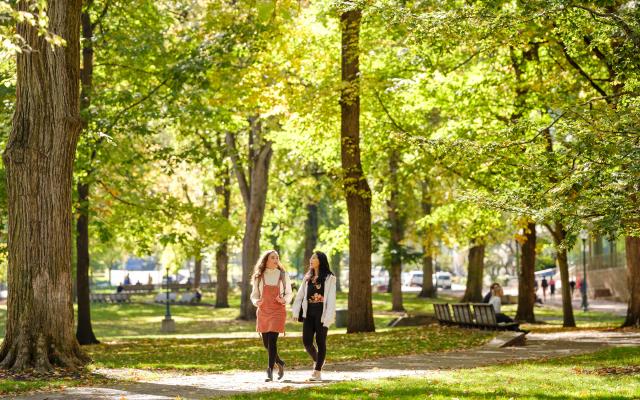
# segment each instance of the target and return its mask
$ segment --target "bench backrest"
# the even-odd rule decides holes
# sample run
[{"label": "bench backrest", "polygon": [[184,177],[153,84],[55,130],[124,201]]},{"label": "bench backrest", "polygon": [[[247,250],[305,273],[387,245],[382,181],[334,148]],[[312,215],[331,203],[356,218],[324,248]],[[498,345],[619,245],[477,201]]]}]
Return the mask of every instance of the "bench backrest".
[{"label": "bench backrest", "polygon": [[453,311],[454,317],[456,322],[464,324],[472,324],[474,323],[472,315],[470,305],[466,303],[460,304],[452,304]]},{"label": "bench backrest", "polygon": [[434,304],[434,309],[436,317],[439,321],[449,322],[453,321],[450,310],[449,306],[447,303],[443,304],[439,304],[438,303]]},{"label": "bench backrest", "polygon": [[473,309],[476,322],[478,325],[491,326],[496,326],[497,322],[494,308],[491,304],[482,303],[478,304],[473,304]]}]

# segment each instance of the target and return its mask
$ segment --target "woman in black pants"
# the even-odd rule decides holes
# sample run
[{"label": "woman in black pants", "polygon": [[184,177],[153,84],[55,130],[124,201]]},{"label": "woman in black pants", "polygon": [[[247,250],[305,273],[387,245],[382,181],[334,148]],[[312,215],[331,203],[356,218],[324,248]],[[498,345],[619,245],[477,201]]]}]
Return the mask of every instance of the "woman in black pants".
[{"label": "woman in black pants", "polygon": [[[326,340],[329,326],[335,321],[336,299],[336,278],[330,269],[327,257],[324,253],[316,251],[310,259],[310,268],[304,278],[292,307],[293,316],[303,323],[303,343],[306,350],[314,362],[314,370],[309,380],[316,381],[321,381],[321,372],[326,356]],[[316,347],[312,344],[315,336]]]}]

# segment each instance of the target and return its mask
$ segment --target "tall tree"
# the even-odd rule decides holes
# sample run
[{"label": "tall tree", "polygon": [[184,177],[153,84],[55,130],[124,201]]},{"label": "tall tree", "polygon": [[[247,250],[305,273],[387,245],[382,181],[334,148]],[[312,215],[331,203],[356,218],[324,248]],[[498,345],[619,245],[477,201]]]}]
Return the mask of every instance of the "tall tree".
[{"label": "tall tree", "polygon": [[[90,283],[89,274],[90,263],[89,238],[90,192],[93,171],[92,165],[97,155],[97,150],[94,146],[99,146],[102,140],[100,138],[97,143],[89,147],[90,155],[83,176],[78,179],[77,188],[78,202],[76,224],[76,284],[77,290],[78,318],[76,336],[81,345],[94,344],[99,343],[93,331],[91,321]],[[82,66],[80,72],[81,87],[80,100],[80,109],[83,122],[83,130],[87,128],[89,121],[93,87],[94,55],[94,30],[107,13],[109,2],[106,2],[102,11],[96,20],[92,20],[91,15],[93,0],[85,0],[81,17],[82,37]]]},{"label": "tall tree", "polygon": [[402,269],[402,251],[401,242],[404,236],[404,223],[400,208],[399,193],[398,171],[400,159],[400,153],[396,148],[390,149],[389,160],[389,198],[387,201],[387,214],[389,226],[389,240],[390,282],[392,297],[392,311],[404,311],[402,293],[402,283],[401,279]]},{"label": "tall tree", "polygon": [[259,253],[261,226],[264,215],[268,186],[268,177],[270,161],[273,153],[271,140],[265,139],[261,121],[258,116],[253,116],[248,119],[249,125],[248,158],[248,173],[241,163],[236,145],[236,136],[230,132],[226,134],[226,140],[233,166],[245,207],[245,229],[242,248],[242,274],[240,319],[255,319],[256,310],[250,299],[252,284],[252,273],[254,266],[258,259]]},{"label": "tall tree", "polygon": [[[0,366],[16,371],[33,368],[44,372],[55,366],[77,369],[88,361],[88,357],[83,353],[73,332],[74,313],[71,292],[72,216],[71,209],[73,160],[82,125],[79,113],[80,20],[82,9],[81,0],[51,0],[46,4],[50,30],[66,41],[63,48],[54,48],[28,23],[19,23],[16,30],[33,51],[20,53],[17,58],[17,97],[12,129],[3,159],[7,172],[8,200],[9,209],[8,238],[9,261],[8,282],[11,289],[8,296],[6,334],[0,350]],[[19,10],[28,11],[32,3],[20,0]]]},{"label": "tall tree", "polygon": [[536,222],[528,221],[527,226],[523,228],[523,232],[519,240],[521,244],[520,265],[518,273],[518,302],[515,320],[526,321],[531,323],[535,322],[534,305],[535,307],[535,271],[536,249]]},{"label": "tall tree", "polygon": [[482,289],[484,269],[484,259],[486,246],[482,239],[471,239],[468,255],[468,269],[467,282],[465,292],[460,302],[481,302],[482,298],[483,298]]},{"label": "tall tree", "polygon": [[[229,287],[228,278],[228,240],[226,239],[218,244],[215,255],[216,261],[216,299],[215,306],[218,308],[224,308],[229,307],[228,298],[228,291]],[[216,192],[222,204],[221,214],[223,218],[228,220],[230,216],[230,201],[231,197],[230,176],[230,170],[225,164],[222,170],[223,178],[221,183],[216,186]]]},{"label": "tall tree", "polygon": [[373,318],[371,284],[371,255],[372,251],[371,234],[371,191],[363,171],[360,156],[360,107],[359,44],[362,10],[358,8],[342,10],[340,17],[342,37],[341,63],[342,67],[342,83],[340,100],[341,112],[341,150],[343,182],[347,205],[349,225],[349,287],[347,329],[347,333],[375,331],[375,327]]},{"label": "tall tree", "polygon": [[626,327],[631,327],[640,328],[640,242],[640,237],[627,236],[625,239],[627,267],[627,275],[629,295],[627,314],[623,326]]},{"label": "tall tree", "polygon": [[[423,285],[418,297],[435,298],[437,295],[437,280],[435,285],[433,284],[432,277],[434,273],[433,266],[433,238],[431,227],[427,227],[423,233],[422,231],[422,246],[423,254],[422,258],[423,270]],[[421,182],[421,205],[423,217],[427,217],[431,214],[432,204],[431,195],[429,187],[429,181],[426,179]]]}]

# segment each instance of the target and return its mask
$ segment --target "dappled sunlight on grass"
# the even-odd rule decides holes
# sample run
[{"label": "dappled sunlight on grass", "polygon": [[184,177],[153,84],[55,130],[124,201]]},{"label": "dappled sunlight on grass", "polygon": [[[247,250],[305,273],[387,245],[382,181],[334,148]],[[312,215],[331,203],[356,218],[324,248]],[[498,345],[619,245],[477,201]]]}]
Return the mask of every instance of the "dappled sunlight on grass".
[{"label": "dappled sunlight on grass", "polygon": [[[173,339],[168,338],[116,340],[87,348],[98,367],[168,369],[203,371],[250,370],[257,370],[262,368],[266,362],[266,353],[262,347],[262,342],[257,333],[254,338],[224,339],[193,339],[189,338]],[[491,333],[430,326],[414,328],[398,328],[375,333],[343,334],[330,334],[328,340],[329,351],[326,362],[332,362],[378,358],[392,355],[413,354],[456,349],[476,346],[485,342],[491,337]],[[291,366],[309,365],[309,360],[299,337],[284,336],[278,342],[280,356]]]},{"label": "dappled sunlight on grass", "polygon": [[610,349],[587,355],[539,361],[530,361],[518,364],[502,365],[454,371],[435,371],[426,377],[389,379],[385,380],[348,382],[307,389],[303,392],[291,390],[254,395],[234,396],[230,399],[299,399],[303,393],[304,397],[319,399],[359,399],[368,398],[391,399],[451,399],[468,400],[491,399],[540,399],[545,400],[570,399],[609,400],[625,400],[638,399],[640,395],[640,377],[628,375],[622,376],[604,376],[581,373],[584,369],[588,370],[604,365],[640,365],[640,347]]}]

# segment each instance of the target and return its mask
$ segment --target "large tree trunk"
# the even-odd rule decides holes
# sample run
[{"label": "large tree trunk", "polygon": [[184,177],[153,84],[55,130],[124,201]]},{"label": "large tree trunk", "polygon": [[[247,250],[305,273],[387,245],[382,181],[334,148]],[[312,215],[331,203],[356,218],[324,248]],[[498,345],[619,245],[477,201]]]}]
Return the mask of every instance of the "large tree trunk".
[{"label": "large tree trunk", "polygon": [[319,224],[318,217],[318,205],[314,203],[309,203],[306,208],[307,210],[307,218],[305,224],[305,243],[303,259],[303,270],[306,271],[309,267],[309,261],[317,245]]},{"label": "large tree trunk", "polygon": [[[76,224],[76,249],[77,253],[76,278],[78,312],[78,320],[76,334],[77,339],[81,345],[97,344],[99,343],[92,329],[91,318],[90,286],[89,273],[90,263],[89,240],[89,216],[90,206],[89,202],[90,188],[89,180],[92,173],[91,165],[96,155],[96,150],[93,148],[85,176],[80,178],[85,180],[77,183],[78,201],[78,214]],[[80,101],[81,115],[85,128],[88,124],[89,112],[92,97],[93,65],[94,61],[93,38],[93,27],[88,5],[81,16],[82,35],[83,39],[82,58],[82,67],[80,71],[81,88]]]},{"label": "large tree trunk", "polygon": [[468,272],[466,289],[461,302],[481,302],[483,297],[482,292],[484,262],[485,244],[482,243],[476,240],[472,240],[468,256]]},{"label": "large tree trunk", "polygon": [[[256,116],[249,119],[250,124],[249,171],[250,180],[247,181],[235,149],[235,138],[232,133],[227,133],[227,144],[231,151],[231,157],[244,201],[246,213],[242,252],[242,275],[240,319],[250,320],[256,318],[256,309],[251,302],[250,297],[252,286],[252,275],[255,264],[258,260],[260,251],[259,247],[260,243],[261,226],[265,209],[268,186],[268,174],[272,151],[272,141],[261,141],[261,125]],[[257,150],[253,147],[259,146]]]},{"label": "large tree trunk", "polygon": [[375,331],[375,327],[373,318],[371,284],[371,191],[362,169],[360,154],[360,127],[359,123],[360,109],[359,66],[359,37],[361,17],[361,9],[352,9],[341,14],[342,45],[341,61],[342,65],[342,84],[340,101],[341,111],[341,155],[344,190],[346,197],[349,225],[349,283],[347,333]]},{"label": "large tree trunk", "polygon": [[390,280],[392,291],[392,311],[404,311],[402,293],[402,284],[401,280],[402,266],[401,244],[404,234],[404,228],[402,218],[399,211],[399,202],[398,177],[397,179],[400,154],[396,149],[392,149],[390,153],[389,162],[389,177],[390,195],[387,206],[390,240],[389,244],[390,262]]},{"label": "large tree trunk", "polygon": [[535,319],[534,309],[535,303],[535,274],[536,248],[536,226],[535,222],[529,222],[526,228],[523,229],[523,236],[525,240],[521,247],[520,264],[518,287],[518,302],[516,314],[516,320],[534,323]]},{"label": "large tree trunk", "polygon": [[[17,31],[33,50],[23,52],[17,56],[17,93],[13,125],[3,159],[6,168],[8,200],[8,284],[10,288],[7,303],[6,334],[0,350],[0,367],[18,371],[34,368],[44,372],[55,366],[77,369],[88,361],[88,357],[82,352],[73,331],[74,314],[71,291],[72,219],[71,207],[73,162],[81,125],[79,110],[79,41],[81,0],[49,0],[47,6],[50,31],[62,37],[66,42],[66,46],[53,49],[30,23],[18,23]],[[18,7],[25,12],[31,3],[20,0]]]},{"label": "large tree trunk", "polygon": [[563,312],[563,327],[576,327],[573,311],[571,294],[569,282],[569,270],[567,252],[566,248],[560,246],[565,239],[567,233],[562,223],[556,222],[553,228],[548,225],[546,226],[552,235],[557,253],[557,259],[558,267],[561,276]]},{"label": "large tree trunk", "polygon": [[197,255],[195,256],[194,267],[194,278],[192,290],[193,289],[195,290],[200,288],[201,283],[202,269],[203,258],[202,257],[201,251],[198,251]]},{"label": "large tree trunk", "polygon": [[[423,233],[423,245],[422,243],[423,253],[422,261],[423,267],[423,284],[422,289],[418,296],[426,298],[437,298],[437,282],[434,286],[432,279],[434,273],[433,266],[433,240],[432,233],[430,230]],[[431,195],[429,189],[429,183],[427,179],[422,182],[422,194],[421,205],[424,217],[431,214],[432,208]]]},{"label": "large tree trunk", "polygon": [[627,315],[623,327],[631,327],[640,328],[640,237],[627,236],[625,240],[626,252],[627,276],[629,292],[629,297]]},{"label": "large tree trunk", "polygon": [[90,288],[89,269],[90,265],[89,242],[89,233],[88,229],[89,217],[88,203],[89,191],[89,184],[78,183],[77,187],[79,204],[77,221],[76,226],[76,239],[77,261],[76,279],[77,287],[78,321],[76,333],[76,338],[81,345],[95,344],[99,343],[92,329],[90,309]]}]

